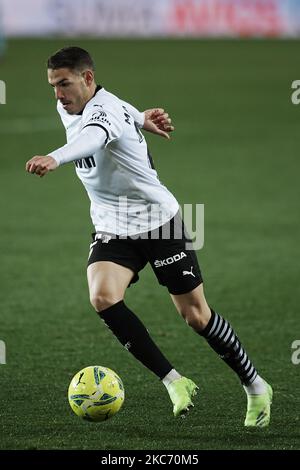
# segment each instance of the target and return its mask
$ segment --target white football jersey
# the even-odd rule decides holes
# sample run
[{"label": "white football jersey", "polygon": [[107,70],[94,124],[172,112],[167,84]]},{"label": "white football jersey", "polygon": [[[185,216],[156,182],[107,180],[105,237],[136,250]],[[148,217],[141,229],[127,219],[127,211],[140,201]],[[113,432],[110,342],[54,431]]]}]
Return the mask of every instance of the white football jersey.
[{"label": "white football jersey", "polygon": [[144,121],[144,115],[131,106],[103,88],[97,87],[94,97],[88,102],[80,115],[69,115],[58,100],[57,108],[66,130],[68,144],[72,143],[84,128],[94,126],[95,133],[105,132],[105,141],[94,154],[74,162],[77,174],[86,189],[91,202],[90,212],[93,223],[97,232],[107,232],[120,235],[135,235],[155,229],[168,221],[175,215],[179,208],[177,200],[159,180],[148,151],[146,141],[140,130]]}]

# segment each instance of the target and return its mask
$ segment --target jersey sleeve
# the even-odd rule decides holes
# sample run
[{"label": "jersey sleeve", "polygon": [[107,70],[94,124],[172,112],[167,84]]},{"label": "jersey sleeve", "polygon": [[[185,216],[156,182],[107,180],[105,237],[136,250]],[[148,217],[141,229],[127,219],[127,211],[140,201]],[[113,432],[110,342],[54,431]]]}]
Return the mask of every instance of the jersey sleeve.
[{"label": "jersey sleeve", "polygon": [[104,131],[94,127],[87,127],[82,130],[73,142],[69,143],[58,149],[54,151],[47,154],[55,159],[58,165],[60,165],[81,159],[94,154],[98,150],[105,147],[107,138]]},{"label": "jersey sleeve", "polygon": [[128,103],[123,101],[123,105],[124,105],[126,109],[133,118],[138,127],[141,128],[143,127],[145,119],[145,115],[144,112],[142,112],[138,111],[135,107]]},{"label": "jersey sleeve", "polygon": [[102,129],[106,135],[106,139],[105,146],[111,142],[115,140],[120,138],[123,132],[123,125],[124,117],[122,111],[115,107],[103,104],[95,104],[90,107],[84,110],[82,122],[82,130],[93,127],[97,127]]}]

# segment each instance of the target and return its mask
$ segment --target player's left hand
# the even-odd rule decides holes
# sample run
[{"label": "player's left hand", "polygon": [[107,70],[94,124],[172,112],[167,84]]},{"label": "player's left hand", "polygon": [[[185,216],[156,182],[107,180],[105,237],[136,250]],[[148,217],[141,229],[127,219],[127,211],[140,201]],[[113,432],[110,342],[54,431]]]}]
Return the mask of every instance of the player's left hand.
[{"label": "player's left hand", "polygon": [[165,138],[170,139],[170,132],[174,131],[174,127],[168,113],[167,113],[161,108],[155,108],[144,111],[145,117],[143,128],[148,131],[161,136]]},{"label": "player's left hand", "polygon": [[57,167],[58,165],[56,161],[53,157],[49,156],[36,156],[32,158],[26,163],[26,171],[33,174],[37,174],[38,176],[42,177],[47,173],[50,171],[54,171]]}]

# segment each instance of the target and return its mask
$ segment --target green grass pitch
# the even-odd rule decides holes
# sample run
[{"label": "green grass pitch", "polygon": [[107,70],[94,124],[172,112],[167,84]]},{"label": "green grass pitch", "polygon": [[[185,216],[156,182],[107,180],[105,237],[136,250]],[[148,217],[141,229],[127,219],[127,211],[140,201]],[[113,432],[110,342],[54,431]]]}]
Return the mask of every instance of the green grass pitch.
[{"label": "green grass pitch", "polygon": [[[0,364],[0,449],[22,449],[299,449],[299,381],[300,367],[291,363],[292,341],[300,339],[299,316],[299,189],[300,107],[291,103],[291,82],[300,78],[298,41],[135,41],[69,40],[15,40],[9,42],[7,54],[0,64],[0,78],[7,84],[7,104],[0,106],[1,181],[1,310],[0,339],[6,343],[7,364]],[[43,179],[24,173],[25,162],[34,155],[46,153],[66,143],[56,110],[53,92],[46,81],[45,60],[52,52],[66,44],[76,44],[89,49],[96,59],[98,83],[142,109],[155,106],[165,107],[173,118],[176,130],[170,143],[154,136],[147,136],[160,178],[183,204],[205,203],[205,246],[198,253],[209,303],[232,323],[259,371],[274,387],[274,401],[271,427],[265,430],[245,430],[243,425],[246,403],[244,392],[234,374],[178,316],[165,289],[159,286],[149,268],[140,275],[140,282],[128,290],[126,301],[145,323],[150,332],[177,369],[198,383],[200,388],[193,410],[185,420],[174,420],[166,390],[153,375],[136,362],[106,329],[89,304],[85,268],[91,230],[88,199],[70,164]],[[66,395],[70,378],[81,368],[95,364],[109,366],[123,378],[126,392],[125,405],[117,416],[104,423],[95,424],[80,421],[70,410]]]}]

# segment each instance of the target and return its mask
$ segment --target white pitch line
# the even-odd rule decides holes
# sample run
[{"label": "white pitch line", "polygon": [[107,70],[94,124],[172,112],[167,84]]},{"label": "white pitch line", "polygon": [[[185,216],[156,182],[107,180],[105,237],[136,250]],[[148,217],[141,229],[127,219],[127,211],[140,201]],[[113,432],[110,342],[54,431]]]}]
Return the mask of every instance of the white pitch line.
[{"label": "white pitch line", "polygon": [[20,118],[8,119],[4,121],[0,122],[0,134],[21,134],[41,132],[54,131],[63,130],[62,126],[59,119],[55,119],[47,117],[39,117],[35,118]]}]

